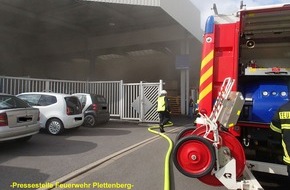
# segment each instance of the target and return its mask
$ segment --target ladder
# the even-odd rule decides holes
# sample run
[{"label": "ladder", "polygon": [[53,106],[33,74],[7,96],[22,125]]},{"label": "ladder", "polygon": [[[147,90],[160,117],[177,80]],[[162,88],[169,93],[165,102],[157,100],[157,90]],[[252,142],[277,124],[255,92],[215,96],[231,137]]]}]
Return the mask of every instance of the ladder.
[{"label": "ladder", "polygon": [[[228,99],[234,83],[236,81],[235,80],[229,77],[227,78],[225,78],[222,84],[216,100],[211,113],[209,117],[206,115],[200,114],[202,122],[202,123],[206,128],[206,132],[203,137],[213,142],[214,146],[218,147],[217,146],[219,143],[218,125],[217,122],[220,115],[224,107],[224,102]],[[213,132],[214,136],[214,139],[212,140],[209,138],[206,137],[211,133],[209,132]]]},{"label": "ladder", "polygon": [[218,94],[217,98],[213,107],[213,109],[209,117],[213,122],[217,122],[218,119],[223,108],[223,102],[228,99],[234,83],[235,81],[235,80],[228,77],[229,78],[225,78],[225,80],[224,80],[220,90]]}]

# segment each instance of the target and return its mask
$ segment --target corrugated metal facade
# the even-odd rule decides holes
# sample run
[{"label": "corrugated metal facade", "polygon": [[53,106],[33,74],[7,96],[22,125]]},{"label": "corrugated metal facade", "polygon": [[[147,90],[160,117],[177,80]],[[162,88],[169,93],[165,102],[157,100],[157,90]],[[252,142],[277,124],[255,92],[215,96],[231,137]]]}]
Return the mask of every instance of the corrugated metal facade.
[{"label": "corrugated metal facade", "polygon": [[99,2],[114,3],[125,4],[136,5],[153,6],[160,6],[160,0],[90,0],[93,1]]}]

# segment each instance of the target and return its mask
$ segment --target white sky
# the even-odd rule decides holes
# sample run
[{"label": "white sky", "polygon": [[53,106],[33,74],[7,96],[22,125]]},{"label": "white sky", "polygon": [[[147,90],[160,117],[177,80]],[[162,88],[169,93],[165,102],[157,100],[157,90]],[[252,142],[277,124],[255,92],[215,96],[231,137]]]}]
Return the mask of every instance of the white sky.
[{"label": "white sky", "polygon": [[[240,7],[240,0],[195,0],[191,0],[194,5],[201,10],[201,25],[202,29],[204,29],[204,25],[206,20],[208,16],[213,15],[213,11],[210,9],[212,8],[214,3],[216,4],[217,8],[219,14],[228,14],[235,13]],[[248,7],[258,6],[276,4],[290,3],[290,0],[243,0],[243,4],[245,4],[247,8]]]}]

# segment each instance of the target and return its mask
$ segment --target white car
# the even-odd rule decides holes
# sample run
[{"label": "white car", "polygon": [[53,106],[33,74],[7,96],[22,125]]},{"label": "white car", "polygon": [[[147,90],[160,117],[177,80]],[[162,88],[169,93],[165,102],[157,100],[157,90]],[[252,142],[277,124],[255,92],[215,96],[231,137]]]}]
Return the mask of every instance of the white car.
[{"label": "white car", "polygon": [[40,129],[39,124],[39,110],[32,107],[22,100],[12,95],[0,93],[0,142],[12,140],[25,141],[29,140],[32,136],[38,133]]},{"label": "white car", "polygon": [[47,92],[28,92],[22,93],[17,95],[17,97],[27,102],[32,106],[40,110],[40,127],[46,129],[50,134],[54,135],[58,135],[62,133],[66,129],[74,128],[78,127],[82,125],[84,116],[83,116],[81,104],[77,97],[68,94],[64,94]]}]

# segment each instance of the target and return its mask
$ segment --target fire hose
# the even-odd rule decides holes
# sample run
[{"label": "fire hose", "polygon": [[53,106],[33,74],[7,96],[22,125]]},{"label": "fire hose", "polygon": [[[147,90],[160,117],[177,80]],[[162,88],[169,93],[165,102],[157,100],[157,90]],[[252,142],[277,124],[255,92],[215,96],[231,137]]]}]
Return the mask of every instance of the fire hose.
[{"label": "fire hose", "polygon": [[[155,134],[159,135],[164,138],[168,141],[169,145],[165,158],[164,167],[164,190],[170,190],[170,157],[173,147],[173,143],[171,139],[166,135],[162,133],[158,132],[155,130],[153,129],[159,129],[159,126],[152,126],[148,128],[148,131]],[[174,126],[173,125],[173,123],[171,122],[163,126],[166,127]]]}]

